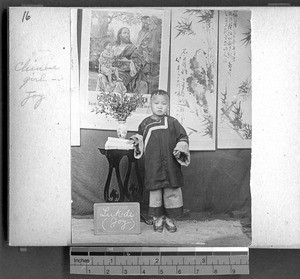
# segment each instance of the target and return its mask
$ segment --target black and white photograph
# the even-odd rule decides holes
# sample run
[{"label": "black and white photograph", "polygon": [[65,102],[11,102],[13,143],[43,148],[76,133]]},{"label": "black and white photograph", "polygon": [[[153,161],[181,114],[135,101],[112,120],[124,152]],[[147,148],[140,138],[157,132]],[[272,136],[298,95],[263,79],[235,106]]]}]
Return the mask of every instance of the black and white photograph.
[{"label": "black and white photograph", "polygon": [[[85,80],[88,91],[83,91],[80,83],[80,95],[96,96],[93,101],[89,100],[91,115],[99,117],[93,130],[81,125],[80,136],[80,145],[71,147],[72,219],[72,244],[153,246],[238,247],[248,247],[251,242],[251,205],[250,182],[251,152],[251,11],[188,9],[169,10],[172,17],[170,28],[170,41],[167,54],[170,58],[167,69],[169,73],[162,82],[160,74],[161,41],[164,41],[162,28],[165,11],[151,15],[151,11],[141,14],[135,9],[120,12],[114,9],[80,11],[81,21],[76,22],[82,31],[72,35],[89,34],[89,49],[79,46],[87,41],[77,38],[80,55],[79,65],[83,65],[82,60],[88,61],[88,68],[80,68],[80,81]],[[219,148],[222,137],[226,138],[227,146]],[[224,126],[225,136],[220,133],[219,125]],[[131,114],[135,115],[135,124],[129,121]],[[84,17],[87,13],[90,17],[86,25]],[[160,84],[169,85],[162,88]],[[235,141],[242,142],[238,146]]]},{"label": "black and white photograph", "polygon": [[298,273],[300,240],[299,227],[300,140],[299,96],[300,66],[300,7],[242,7],[212,6],[171,6],[136,7],[134,3],[111,3],[112,7],[86,4],[80,8],[74,3],[54,8],[57,3],[47,3],[43,6],[10,6],[4,0],[2,17],[2,98],[3,126],[7,131],[2,150],[6,159],[2,169],[2,237],[1,278],[61,278],[90,275],[119,276],[244,275],[256,278],[296,278]]}]

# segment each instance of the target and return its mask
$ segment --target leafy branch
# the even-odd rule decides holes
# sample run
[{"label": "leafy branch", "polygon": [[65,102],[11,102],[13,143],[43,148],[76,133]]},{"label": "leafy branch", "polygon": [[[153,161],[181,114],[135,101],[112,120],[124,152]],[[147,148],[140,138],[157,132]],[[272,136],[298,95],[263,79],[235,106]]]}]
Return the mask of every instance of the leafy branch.
[{"label": "leafy branch", "polygon": [[250,44],[251,44],[251,27],[246,28],[248,29],[247,31],[243,33],[244,36],[242,40],[241,38],[242,45],[245,45],[245,47]]},{"label": "leafy branch", "polygon": [[239,104],[234,105],[233,109],[231,110],[233,113],[234,117],[232,123],[236,130],[237,129],[242,129],[243,121],[243,112],[241,108],[241,102],[237,103]]},{"label": "leafy branch", "polygon": [[252,125],[245,123],[243,123],[242,128],[243,135],[245,139],[251,139],[252,137]]},{"label": "leafy branch", "polygon": [[[221,100],[224,105],[222,106],[221,111],[222,111],[224,116],[226,116],[229,121],[232,125],[233,126],[233,130],[243,139],[251,139],[252,137],[252,125],[249,124],[244,122],[243,117],[244,112],[242,110],[241,105],[242,101],[236,102],[238,101],[232,101],[231,105],[227,108],[227,103],[225,97],[221,98]],[[222,91],[221,94],[223,96],[227,96],[227,89],[226,87],[224,94]],[[230,116],[228,112],[230,111],[233,115],[234,116]]]},{"label": "leafy branch", "polygon": [[143,105],[146,101],[144,97],[138,93],[131,94],[131,93],[125,94],[127,93],[109,93],[103,92],[98,95],[98,105],[91,111],[97,114],[101,113],[114,118],[119,121],[121,120],[125,121],[138,107]]},{"label": "leafy branch", "polygon": [[175,27],[178,33],[175,38],[182,35],[195,35],[195,33],[192,29],[192,21],[188,22],[188,20],[184,19],[180,19],[182,20],[177,22],[177,26]]},{"label": "leafy branch", "polygon": [[203,122],[205,126],[205,127],[203,135],[204,136],[208,135],[211,139],[213,136],[213,119],[210,114],[206,114],[205,113]]},{"label": "leafy branch", "polygon": [[242,81],[239,87],[238,88],[238,95],[242,97],[243,97],[244,100],[248,98],[251,95],[252,89],[251,79],[249,78],[245,79],[247,80]]},{"label": "leafy branch", "polygon": [[191,15],[196,15],[196,16],[198,19],[198,23],[204,23],[209,27],[210,27],[212,20],[214,16],[214,11],[212,10],[202,10],[192,9],[188,9],[184,12]]},{"label": "leafy branch", "polygon": [[221,102],[224,104],[228,103],[227,102],[227,98],[228,92],[227,91],[227,87],[226,87],[224,92],[221,92]]}]

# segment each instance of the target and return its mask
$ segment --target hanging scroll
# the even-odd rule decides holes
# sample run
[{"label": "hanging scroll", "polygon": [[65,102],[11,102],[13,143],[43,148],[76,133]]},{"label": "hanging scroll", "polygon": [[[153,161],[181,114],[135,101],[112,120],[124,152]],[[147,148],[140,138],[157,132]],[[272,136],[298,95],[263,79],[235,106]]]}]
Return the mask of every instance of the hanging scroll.
[{"label": "hanging scroll", "polygon": [[218,17],[218,11],[194,9],[174,9],[172,13],[171,46],[171,115],[177,118],[185,128],[189,136],[191,150],[215,150],[216,128],[216,99],[217,77],[217,39]]},{"label": "hanging scroll", "polygon": [[248,11],[223,11],[219,13],[220,17],[219,24],[219,68],[218,91],[218,148],[250,148],[252,135],[251,108],[251,28],[250,21],[251,13]]}]

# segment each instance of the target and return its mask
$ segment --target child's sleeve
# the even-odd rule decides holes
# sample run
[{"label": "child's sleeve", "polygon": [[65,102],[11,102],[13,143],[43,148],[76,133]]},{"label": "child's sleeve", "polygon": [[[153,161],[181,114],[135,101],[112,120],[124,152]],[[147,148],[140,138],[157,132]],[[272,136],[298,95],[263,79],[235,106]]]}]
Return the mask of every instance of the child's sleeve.
[{"label": "child's sleeve", "polygon": [[176,145],[173,151],[173,153],[175,157],[178,162],[179,163],[184,166],[188,166],[190,162],[189,142],[187,134],[185,130],[178,120],[175,119],[174,125],[176,134]]},{"label": "child's sleeve", "polygon": [[134,148],[135,146],[134,152],[134,156],[136,159],[140,159],[142,157],[144,149],[143,138],[143,133],[141,124],[140,124],[138,129],[138,133],[130,137],[130,139],[134,141]]}]

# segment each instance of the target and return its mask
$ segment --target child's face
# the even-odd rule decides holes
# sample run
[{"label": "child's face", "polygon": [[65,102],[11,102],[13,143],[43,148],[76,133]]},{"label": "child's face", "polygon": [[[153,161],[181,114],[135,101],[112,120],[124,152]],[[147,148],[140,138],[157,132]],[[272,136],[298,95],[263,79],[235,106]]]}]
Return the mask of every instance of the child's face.
[{"label": "child's face", "polygon": [[153,114],[157,116],[162,116],[166,114],[168,109],[169,104],[169,100],[167,96],[165,95],[153,95],[151,98],[151,109]]},{"label": "child's face", "polygon": [[108,43],[105,48],[107,49],[105,50],[111,50],[112,46],[110,43]]}]

